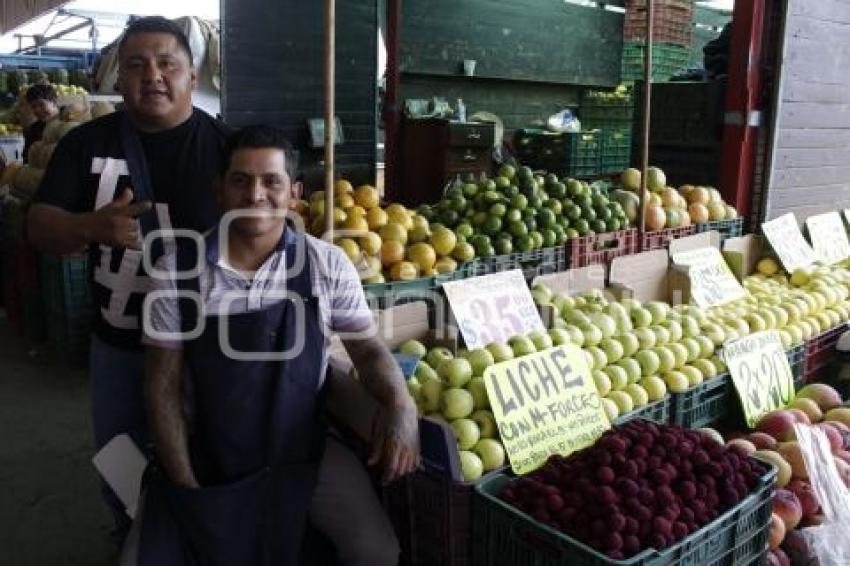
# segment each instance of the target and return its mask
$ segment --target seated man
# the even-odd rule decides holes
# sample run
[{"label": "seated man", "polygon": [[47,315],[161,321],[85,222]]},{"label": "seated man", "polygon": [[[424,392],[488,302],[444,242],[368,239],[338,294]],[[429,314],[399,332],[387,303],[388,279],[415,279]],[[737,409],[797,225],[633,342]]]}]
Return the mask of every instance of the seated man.
[{"label": "seated man", "polygon": [[[203,238],[204,245],[184,239],[158,262],[154,287],[145,302],[145,392],[149,423],[159,459],[147,477],[142,515],[137,530],[139,566],[198,564],[209,566],[296,565],[305,522],[308,518],[335,543],[343,564],[394,565],[398,560],[398,544],[360,462],[339,441],[326,439],[322,410],[323,385],[328,363],[327,347],[332,333],[339,334],[364,384],[381,406],[375,425],[373,460],[382,462],[384,481],[392,481],[419,465],[417,415],[396,362],[376,333],[355,268],[338,248],[294,229],[285,219],[293,191],[296,166],[289,145],[277,129],[257,125],[233,134],[226,145],[223,173],[215,192],[225,215],[219,226]],[[191,418],[183,412],[184,397],[191,398]],[[183,367],[188,370],[184,396]]]}]

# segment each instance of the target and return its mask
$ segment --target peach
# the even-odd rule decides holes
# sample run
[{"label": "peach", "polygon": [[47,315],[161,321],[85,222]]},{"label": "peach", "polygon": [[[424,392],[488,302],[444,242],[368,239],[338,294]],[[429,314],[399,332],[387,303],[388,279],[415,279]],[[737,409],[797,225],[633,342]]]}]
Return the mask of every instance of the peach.
[{"label": "peach", "polygon": [[802,518],[802,508],[799,500],[795,494],[789,490],[780,488],[775,491],[773,501],[773,511],[783,522],[785,526],[786,532],[794,529],[800,522]]},{"label": "peach", "polygon": [[760,459],[769,463],[778,468],[776,483],[777,487],[784,487],[790,482],[792,475],[792,469],[789,463],[777,452],[769,450],[757,450],[753,455],[753,457]]},{"label": "peach", "polygon": [[823,413],[817,403],[813,399],[802,397],[798,397],[792,401],[788,407],[790,409],[798,409],[804,412],[808,416],[810,423],[815,423],[821,421],[823,417]]},{"label": "peach", "polygon": [[791,411],[781,410],[776,410],[768,413],[761,418],[755,427],[757,431],[768,434],[780,442],[790,440],[795,438],[794,425],[797,421],[795,416]]},{"label": "peach", "polygon": [[752,432],[746,438],[759,450],[775,450],[778,444],[777,440],[768,434],[761,432]]},{"label": "peach", "polygon": [[821,383],[814,383],[803,386],[796,394],[796,398],[806,398],[811,399],[817,403],[822,412],[826,412],[840,405],[842,401],[840,395],[835,389],[828,385]]},{"label": "peach", "polygon": [[727,442],[727,447],[732,447],[737,446],[745,455],[749,456],[753,454],[757,449],[755,445],[751,442],[743,438],[736,438]]},{"label": "peach", "polygon": [[792,473],[792,477],[796,478],[805,479],[809,477],[805,462],[799,443],[795,441],[780,443],[777,452],[788,462],[791,467]]},{"label": "peach", "polygon": [[782,547],[785,552],[794,564],[806,565],[814,563],[817,563],[816,557],[804,534],[798,530],[787,532]]},{"label": "peach", "polygon": [[785,537],[786,530],[784,521],[776,514],[772,513],[770,518],[769,533],[769,548],[774,549],[779,547]]},{"label": "peach", "polygon": [[768,552],[768,561],[773,560],[776,565],[780,566],[791,566],[791,562],[789,558],[782,549],[778,548],[777,549],[773,549]]},{"label": "peach", "polygon": [[823,431],[829,441],[831,450],[833,452],[843,449],[844,443],[841,433],[836,428],[832,426],[832,423],[825,422],[814,425],[822,431]]},{"label": "peach", "polygon": [[792,413],[796,421],[801,424],[811,425],[812,423],[808,416],[805,412],[800,409],[796,408],[785,409],[789,412]]},{"label": "peach", "polygon": [[820,509],[820,505],[816,495],[811,485],[807,482],[797,479],[795,479],[788,484],[787,489],[796,495],[801,504],[803,520],[810,521],[817,515]]},{"label": "peach", "polygon": [[846,407],[838,407],[827,410],[824,416],[824,421],[835,421],[850,426],[850,408]]}]

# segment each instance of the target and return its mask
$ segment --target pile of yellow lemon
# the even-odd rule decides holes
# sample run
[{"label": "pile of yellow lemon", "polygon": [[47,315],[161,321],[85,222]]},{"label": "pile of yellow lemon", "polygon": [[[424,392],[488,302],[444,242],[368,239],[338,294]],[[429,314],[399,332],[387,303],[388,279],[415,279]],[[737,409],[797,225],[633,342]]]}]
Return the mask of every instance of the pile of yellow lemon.
[{"label": "pile of yellow lemon", "polygon": [[[331,212],[334,222],[334,241],[345,253],[357,268],[362,280],[365,284],[410,280],[454,271],[460,263],[472,260],[475,254],[473,246],[465,241],[460,241],[451,229],[438,225],[431,226],[426,218],[396,202],[381,208],[379,192],[372,185],[362,185],[355,189],[349,181],[339,179],[333,187],[334,207]],[[323,237],[325,230],[325,191],[314,191],[306,202],[300,202],[296,208],[304,218],[307,229],[316,237]]]}]

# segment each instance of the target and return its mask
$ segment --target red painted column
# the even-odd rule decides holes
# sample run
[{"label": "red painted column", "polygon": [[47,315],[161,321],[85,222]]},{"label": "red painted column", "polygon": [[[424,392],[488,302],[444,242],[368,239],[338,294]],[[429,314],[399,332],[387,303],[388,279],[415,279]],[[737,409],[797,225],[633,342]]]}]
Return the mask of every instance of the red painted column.
[{"label": "red painted column", "polygon": [[752,185],[757,143],[758,127],[768,127],[758,122],[763,121],[758,107],[761,85],[762,43],[765,0],[736,0],[733,15],[733,22],[729,58],[729,77],[726,96],[726,110],[721,152],[720,190],[726,202],[732,203],[744,219],[749,216],[752,198]]},{"label": "red painted column", "polygon": [[400,77],[399,66],[399,49],[401,18],[401,6],[402,0],[387,0],[387,19],[386,47],[387,53],[386,86],[383,114],[385,133],[384,158],[385,166],[385,198],[389,201],[395,198],[400,177],[399,156],[400,134],[399,130],[400,116],[400,111],[398,107],[398,93]]}]

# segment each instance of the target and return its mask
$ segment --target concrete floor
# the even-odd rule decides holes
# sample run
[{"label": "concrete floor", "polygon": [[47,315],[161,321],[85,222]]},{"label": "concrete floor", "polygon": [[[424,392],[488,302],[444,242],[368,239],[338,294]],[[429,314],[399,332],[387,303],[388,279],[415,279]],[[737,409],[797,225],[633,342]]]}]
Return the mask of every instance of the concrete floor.
[{"label": "concrete floor", "polygon": [[85,371],[60,365],[43,354],[32,355],[28,343],[12,332],[7,321],[0,314],[0,564],[7,566],[105,566],[117,563],[117,555],[108,538],[110,519],[100,500],[96,473],[90,460],[93,453],[90,421],[88,379]]}]

